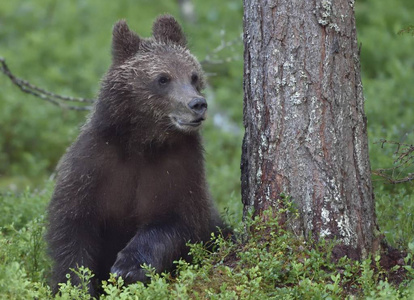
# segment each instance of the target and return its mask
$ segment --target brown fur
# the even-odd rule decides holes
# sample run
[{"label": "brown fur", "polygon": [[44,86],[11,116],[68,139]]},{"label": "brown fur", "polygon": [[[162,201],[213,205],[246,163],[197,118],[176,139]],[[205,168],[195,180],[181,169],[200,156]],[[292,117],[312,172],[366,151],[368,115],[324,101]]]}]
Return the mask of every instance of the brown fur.
[{"label": "brown fur", "polygon": [[[211,232],[222,224],[208,193],[204,172],[203,150],[198,132],[199,126],[205,117],[206,103],[200,92],[204,86],[202,69],[199,64],[186,48],[186,40],[178,23],[170,16],[161,16],[154,22],[153,37],[144,39],[130,31],[125,21],[119,21],[113,29],[113,63],[103,80],[99,98],[88,121],[84,126],[78,138],[68,150],[59,167],[56,187],[49,208],[49,225],[47,237],[51,256],[54,260],[54,291],[59,282],[66,282],[65,274],[72,268],[83,266],[90,268],[99,280],[108,278],[110,271],[123,277],[127,283],[147,280],[140,266],[144,263],[151,265],[158,271],[171,270],[174,260],[187,256],[186,242],[208,241]],[[79,279],[72,273],[72,282],[79,285]],[[92,294],[97,293],[92,283],[89,288]]]}]

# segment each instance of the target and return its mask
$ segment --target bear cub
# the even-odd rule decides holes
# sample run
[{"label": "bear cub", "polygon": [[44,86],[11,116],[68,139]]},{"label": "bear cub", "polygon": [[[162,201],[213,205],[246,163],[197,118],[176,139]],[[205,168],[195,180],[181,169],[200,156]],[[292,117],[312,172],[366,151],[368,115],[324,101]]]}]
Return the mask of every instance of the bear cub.
[{"label": "bear cub", "polygon": [[68,269],[84,266],[93,271],[95,280],[89,287],[90,293],[96,295],[100,280],[108,279],[110,272],[115,273],[129,283],[147,280],[146,272],[140,266],[145,263],[160,272],[172,269],[174,260],[188,257],[187,241],[197,242],[210,240],[210,233],[224,227],[209,195],[205,178],[203,154],[199,129],[206,117],[207,103],[201,92],[204,87],[204,76],[200,64],[187,48],[186,39],[180,26],[171,15],[159,16],[153,25],[152,37],[143,39],[129,29],[125,21],[116,22],[113,30],[112,53],[112,64],[102,81],[101,89],[93,110],[77,139],[68,150],[59,164],[56,186],[48,210],[49,225],[46,237],[51,257],[54,261],[53,278],[54,293],[58,292],[58,283],[67,281],[66,274],[70,272],[72,284],[79,284],[79,278]]}]

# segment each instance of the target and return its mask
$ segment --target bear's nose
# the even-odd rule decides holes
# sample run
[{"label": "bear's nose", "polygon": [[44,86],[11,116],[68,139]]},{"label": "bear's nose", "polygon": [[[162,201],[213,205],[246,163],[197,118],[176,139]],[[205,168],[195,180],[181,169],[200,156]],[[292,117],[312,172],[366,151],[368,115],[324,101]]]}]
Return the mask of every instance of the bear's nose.
[{"label": "bear's nose", "polygon": [[195,113],[199,116],[202,116],[205,112],[207,109],[207,103],[205,99],[203,98],[195,98],[188,103],[188,107]]}]

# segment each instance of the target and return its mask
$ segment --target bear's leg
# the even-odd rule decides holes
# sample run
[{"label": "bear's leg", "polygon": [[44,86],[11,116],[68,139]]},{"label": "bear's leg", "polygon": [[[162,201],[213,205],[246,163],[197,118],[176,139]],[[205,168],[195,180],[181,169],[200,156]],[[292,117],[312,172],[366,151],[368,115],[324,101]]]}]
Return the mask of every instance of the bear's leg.
[{"label": "bear's leg", "polygon": [[154,268],[159,273],[166,270],[170,270],[173,265],[173,261],[187,255],[187,249],[186,244],[190,239],[190,235],[188,229],[181,224],[175,223],[162,224],[150,225],[138,230],[136,234],[130,241],[125,248],[118,253],[117,258],[110,272],[121,276],[127,284],[139,281],[143,282],[147,282],[148,278],[145,271],[140,267],[144,263]]},{"label": "bear's leg", "polygon": [[[51,255],[55,262],[52,275],[53,293],[56,294],[59,288],[58,284],[67,282],[66,274],[70,273],[72,285],[81,285],[81,279],[69,269],[76,269],[82,266],[89,268],[96,276],[97,266],[100,250],[102,246],[102,242],[99,237],[98,230],[89,222],[78,220],[70,220],[67,218],[56,219],[51,222],[47,237],[49,244],[49,250]],[[91,295],[95,295],[95,290],[93,284],[89,283],[88,288]]]}]

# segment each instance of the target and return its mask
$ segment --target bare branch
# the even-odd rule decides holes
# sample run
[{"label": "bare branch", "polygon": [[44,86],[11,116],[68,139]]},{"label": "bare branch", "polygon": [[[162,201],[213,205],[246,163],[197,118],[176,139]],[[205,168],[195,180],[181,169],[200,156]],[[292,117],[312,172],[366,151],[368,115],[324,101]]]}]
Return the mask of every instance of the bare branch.
[{"label": "bare branch", "polygon": [[383,139],[378,142],[374,144],[381,144],[381,148],[383,148],[385,144],[395,145],[396,149],[393,154],[398,157],[393,161],[394,167],[385,169],[381,169],[373,170],[371,174],[384,178],[388,183],[395,184],[404,183],[414,181],[414,173],[407,173],[403,176],[404,170],[414,165],[414,146],[411,144],[406,144],[393,141],[388,141]]},{"label": "bare branch", "polygon": [[407,33],[412,35],[413,37],[414,35],[414,25],[411,25],[407,26],[407,27],[403,29],[398,32],[399,35],[402,35]]},{"label": "bare branch", "polygon": [[0,71],[4,74],[22,91],[40,98],[64,109],[78,110],[79,111],[91,110],[91,106],[78,106],[68,105],[60,101],[74,102],[83,103],[93,103],[95,99],[89,99],[66,96],[59,95],[38,87],[25,80],[21,79],[17,77],[12,73],[8,67],[4,58],[0,56],[0,60],[1,66]]},{"label": "bare branch", "polygon": [[[61,108],[80,111],[86,111],[91,110],[92,107],[88,105],[67,105],[61,101],[73,102],[81,104],[91,104],[96,100],[92,99],[67,96],[56,94],[41,88],[33,84],[14,75],[9,68],[4,58],[0,56],[0,71],[8,77],[14,85],[16,85],[20,90],[24,92],[40,98]],[[210,64],[210,65],[227,63],[237,59],[236,57],[230,57],[223,59],[216,59],[217,55],[222,51],[242,42],[241,36],[228,42],[224,40],[224,31],[221,32],[222,38],[220,45],[213,49],[211,53],[207,54],[204,60],[200,61],[202,65]],[[210,73],[206,75],[214,76],[216,74]]]}]

